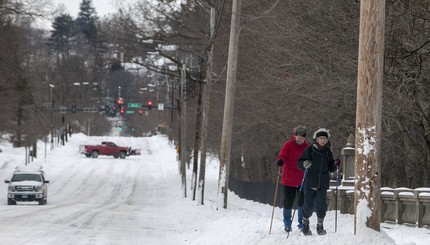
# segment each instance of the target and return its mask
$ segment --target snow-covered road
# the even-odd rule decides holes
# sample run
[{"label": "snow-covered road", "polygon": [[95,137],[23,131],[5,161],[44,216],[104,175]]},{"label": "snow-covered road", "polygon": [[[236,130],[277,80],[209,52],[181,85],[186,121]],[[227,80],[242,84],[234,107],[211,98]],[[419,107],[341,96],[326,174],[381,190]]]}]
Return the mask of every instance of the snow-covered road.
[{"label": "snow-covered road", "polygon": [[[97,159],[87,158],[77,152],[79,143],[89,143],[76,141],[72,137],[71,142],[62,147],[48,153],[46,162],[42,161],[35,161],[29,165],[43,164],[46,177],[50,181],[48,191],[48,205],[40,206],[35,203],[28,204],[22,203],[15,206],[0,205],[0,244],[158,244],[168,230],[170,238],[174,234],[175,220],[166,210],[170,204],[163,201],[163,197],[169,196],[181,198],[181,188],[177,179],[166,179],[166,176],[180,176],[167,173],[171,167],[166,168],[167,164],[176,164],[174,151],[165,145],[154,145],[157,141],[149,143],[150,138],[118,138],[110,139],[121,145],[142,149],[142,155],[129,157],[125,159],[116,159],[106,156],[101,156]],[[12,160],[2,166],[2,178],[9,179],[14,167],[20,164]],[[1,204],[6,204],[7,184],[0,189]],[[97,137],[92,137],[93,144],[110,138]],[[160,159],[153,157],[161,154],[164,158]]]}]

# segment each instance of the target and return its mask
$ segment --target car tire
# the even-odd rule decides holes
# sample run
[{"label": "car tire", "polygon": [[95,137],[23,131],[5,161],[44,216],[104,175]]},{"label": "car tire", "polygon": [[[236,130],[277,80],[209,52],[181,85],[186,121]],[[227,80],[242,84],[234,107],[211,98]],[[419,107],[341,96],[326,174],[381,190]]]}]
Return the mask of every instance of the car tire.
[{"label": "car tire", "polygon": [[9,197],[7,202],[9,202],[6,204],[11,205],[16,205],[16,201],[15,201],[11,199]]},{"label": "car tire", "polygon": [[122,160],[123,159],[126,157],[126,153],[123,151],[122,150],[119,154],[119,156]]},{"label": "car tire", "polygon": [[99,154],[98,151],[94,151],[91,153],[91,157],[93,158],[97,158]]},{"label": "car tire", "polygon": [[86,157],[89,158],[92,156],[89,154],[85,154]]}]

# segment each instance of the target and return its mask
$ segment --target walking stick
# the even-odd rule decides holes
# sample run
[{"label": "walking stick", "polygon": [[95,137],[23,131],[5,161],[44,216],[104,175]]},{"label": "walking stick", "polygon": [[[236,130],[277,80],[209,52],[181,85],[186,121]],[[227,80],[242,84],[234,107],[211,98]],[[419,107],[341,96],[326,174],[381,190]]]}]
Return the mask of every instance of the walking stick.
[{"label": "walking stick", "polygon": [[[302,179],[301,185],[299,189],[298,202],[300,199],[300,198],[302,191],[304,180],[306,176],[307,172],[307,168],[304,173],[304,175]],[[292,219],[290,220],[294,221],[294,218],[296,210],[295,208],[293,212]],[[288,231],[287,235],[287,239],[288,239],[290,231],[289,233]]]},{"label": "walking stick", "polygon": [[337,232],[337,216],[338,200],[338,176],[339,176],[338,172],[339,172],[337,167],[336,174],[336,184],[335,201],[335,232]]},{"label": "walking stick", "polygon": [[276,201],[278,189],[279,181],[279,177],[281,173],[280,171],[281,167],[279,167],[277,175],[275,191],[274,195],[274,199],[272,212],[271,223],[270,222],[269,236],[271,233],[272,225],[274,214],[275,207],[276,205]]}]

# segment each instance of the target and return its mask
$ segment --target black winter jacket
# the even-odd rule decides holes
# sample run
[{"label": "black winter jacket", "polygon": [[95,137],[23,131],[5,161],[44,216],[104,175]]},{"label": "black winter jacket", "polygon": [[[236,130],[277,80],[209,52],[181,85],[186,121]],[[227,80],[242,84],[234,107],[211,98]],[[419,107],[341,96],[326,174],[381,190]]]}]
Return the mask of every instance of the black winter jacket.
[{"label": "black winter jacket", "polygon": [[328,144],[324,149],[319,150],[317,145],[315,143],[308,147],[307,147],[301,156],[298,160],[298,168],[305,170],[303,163],[304,161],[309,160],[313,163],[307,171],[303,186],[305,188],[329,189],[330,179],[329,172],[336,172],[337,168],[334,162],[333,154]]}]

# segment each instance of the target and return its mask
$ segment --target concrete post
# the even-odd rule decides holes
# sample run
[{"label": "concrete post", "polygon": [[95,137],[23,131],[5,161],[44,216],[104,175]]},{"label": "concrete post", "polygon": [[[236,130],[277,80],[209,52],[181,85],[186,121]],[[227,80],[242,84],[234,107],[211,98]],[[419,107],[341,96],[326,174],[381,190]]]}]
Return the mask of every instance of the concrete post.
[{"label": "concrete post", "polygon": [[348,140],[346,146],[342,149],[341,153],[343,166],[341,167],[343,168],[342,173],[343,177],[341,183],[344,186],[354,186],[355,168],[355,137],[352,133],[348,138]]}]

